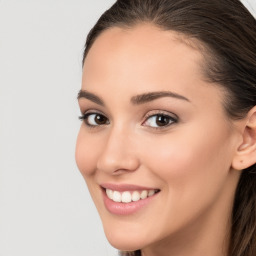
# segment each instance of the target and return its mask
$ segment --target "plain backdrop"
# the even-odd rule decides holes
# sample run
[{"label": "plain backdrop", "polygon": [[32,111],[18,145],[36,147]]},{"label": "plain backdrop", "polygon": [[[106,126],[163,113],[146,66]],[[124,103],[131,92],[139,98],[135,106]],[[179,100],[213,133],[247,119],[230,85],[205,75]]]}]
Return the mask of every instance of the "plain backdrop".
[{"label": "plain backdrop", "polygon": [[[112,5],[113,0],[0,0],[0,256],[112,256],[117,255],[116,250],[109,245],[105,238],[97,212],[92,202],[84,181],[76,166],[74,157],[76,136],[80,125],[78,118],[79,112],[76,97],[81,83],[81,64],[84,42],[87,34],[102,12]],[[256,11],[256,0],[247,0],[247,6]]]}]

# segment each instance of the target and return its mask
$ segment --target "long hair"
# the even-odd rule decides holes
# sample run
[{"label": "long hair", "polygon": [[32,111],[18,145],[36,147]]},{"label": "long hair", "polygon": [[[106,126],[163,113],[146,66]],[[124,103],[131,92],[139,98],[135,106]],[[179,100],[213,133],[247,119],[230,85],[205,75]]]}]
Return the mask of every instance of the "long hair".
[{"label": "long hair", "polygon": [[[224,88],[228,95],[225,100],[224,105],[227,115],[231,120],[240,119],[244,117],[252,107],[256,105],[256,20],[239,0],[118,0],[112,7],[103,14],[87,36],[83,58],[83,63],[93,43],[102,32],[112,27],[132,27],[137,24],[147,22],[155,25],[163,30],[168,30],[177,32],[187,38],[185,39],[196,45],[204,57],[204,70],[205,79],[209,82]],[[229,245],[229,256],[256,256],[256,166],[254,165],[243,171],[237,187],[232,216],[232,227]],[[121,255],[132,256],[136,256],[140,255],[140,251],[134,252],[121,252]]]}]

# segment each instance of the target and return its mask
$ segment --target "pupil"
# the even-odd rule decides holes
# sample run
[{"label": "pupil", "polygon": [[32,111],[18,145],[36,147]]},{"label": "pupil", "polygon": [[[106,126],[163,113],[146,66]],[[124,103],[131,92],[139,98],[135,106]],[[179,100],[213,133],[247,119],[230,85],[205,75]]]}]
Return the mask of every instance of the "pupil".
[{"label": "pupil", "polygon": [[105,124],[106,120],[106,118],[104,116],[100,115],[96,115],[95,118],[95,122],[98,124]]},{"label": "pupil", "polygon": [[157,121],[156,122],[158,126],[164,126],[168,124],[169,122],[169,121],[168,117],[162,115],[158,115],[160,116],[157,116]]}]

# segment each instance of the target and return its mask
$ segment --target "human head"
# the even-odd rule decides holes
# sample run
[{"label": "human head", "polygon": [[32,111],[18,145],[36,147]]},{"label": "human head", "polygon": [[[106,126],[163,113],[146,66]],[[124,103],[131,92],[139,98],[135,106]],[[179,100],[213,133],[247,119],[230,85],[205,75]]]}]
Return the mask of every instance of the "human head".
[{"label": "human head", "polygon": [[[112,27],[131,28],[140,23],[151,23],[163,30],[175,31],[181,35],[182,40],[191,46],[196,48],[201,52],[204,58],[203,68],[206,80],[214,86],[221,86],[224,90],[226,94],[226,99],[223,103],[228,117],[232,120],[240,119],[244,118],[250,109],[256,105],[256,21],[238,0],[197,0],[193,1],[187,0],[178,0],[174,1],[166,0],[119,0],[109,10],[104,13],[95,26],[88,35],[84,54],[83,63],[94,42],[102,32]],[[255,236],[255,206],[256,194],[255,190],[256,184],[255,164],[243,171],[238,188],[233,213],[233,221],[230,250],[232,255],[253,255],[255,252],[255,244],[252,243]],[[247,230],[246,234],[243,230]]]}]

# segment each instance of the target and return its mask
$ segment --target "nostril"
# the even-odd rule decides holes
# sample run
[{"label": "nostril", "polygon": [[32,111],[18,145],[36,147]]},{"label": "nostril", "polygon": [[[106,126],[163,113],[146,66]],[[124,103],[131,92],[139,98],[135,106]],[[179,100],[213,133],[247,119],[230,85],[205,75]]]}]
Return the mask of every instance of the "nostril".
[{"label": "nostril", "polygon": [[113,175],[119,175],[127,173],[132,172],[132,170],[126,169],[117,169],[119,170],[115,170],[113,173]]},{"label": "nostril", "polygon": [[135,171],[139,168],[139,161],[136,156],[132,155],[126,155],[120,156],[122,155],[117,155],[113,156],[113,155],[106,154],[101,156],[98,160],[97,165],[97,170],[102,171],[112,175],[119,175]]}]

